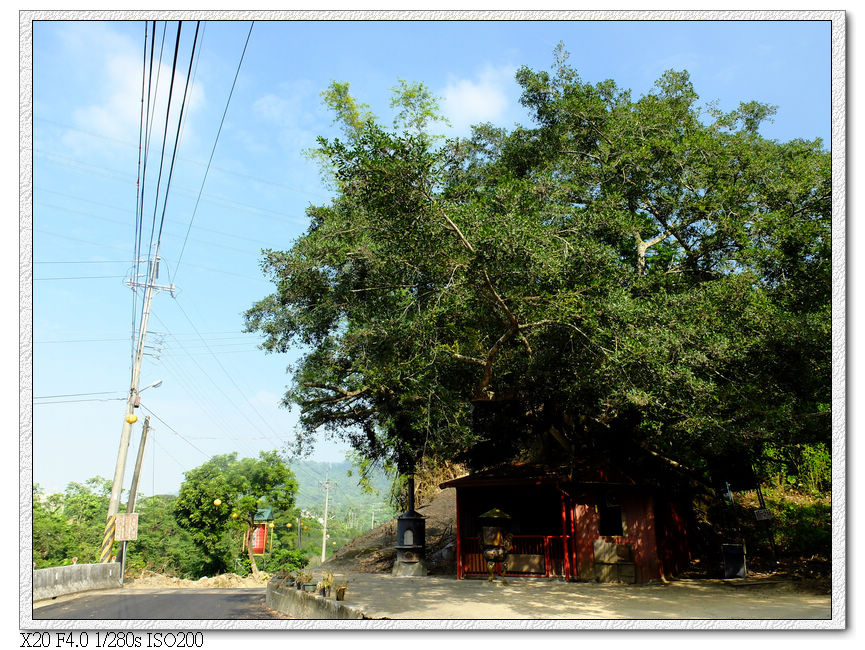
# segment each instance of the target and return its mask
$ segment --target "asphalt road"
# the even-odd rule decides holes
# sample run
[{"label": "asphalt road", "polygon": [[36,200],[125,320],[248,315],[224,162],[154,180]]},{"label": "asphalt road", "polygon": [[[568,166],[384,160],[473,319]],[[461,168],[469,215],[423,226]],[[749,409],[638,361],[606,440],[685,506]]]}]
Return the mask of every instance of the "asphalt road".
[{"label": "asphalt road", "polygon": [[33,609],[33,619],[48,620],[181,620],[187,619],[214,620],[282,619],[289,618],[266,607],[264,589],[160,589],[156,590],[117,590],[77,596],[50,604],[41,604]]}]

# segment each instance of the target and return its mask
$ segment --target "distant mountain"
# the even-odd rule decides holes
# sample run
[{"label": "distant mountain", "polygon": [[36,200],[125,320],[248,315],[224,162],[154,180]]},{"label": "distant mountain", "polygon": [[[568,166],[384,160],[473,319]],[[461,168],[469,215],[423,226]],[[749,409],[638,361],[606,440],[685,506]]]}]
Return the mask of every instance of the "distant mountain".
[{"label": "distant mountain", "polygon": [[395,515],[395,510],[388,503],[391,485],[393,477],[383,471],[374,471],[369,478],[371,493],[360,487],[360,473],[350,462],[330,463],[301,460],[296,460],[288,463],[299,484],[297,503],[299,507],[319,514],[323,512],[325,495],[324,485],[327,479],[330,483],[328,510],[330,515],[345,520],[352,520],[358,524],[364,522],[368,526],[371,521],[382,521]]}]

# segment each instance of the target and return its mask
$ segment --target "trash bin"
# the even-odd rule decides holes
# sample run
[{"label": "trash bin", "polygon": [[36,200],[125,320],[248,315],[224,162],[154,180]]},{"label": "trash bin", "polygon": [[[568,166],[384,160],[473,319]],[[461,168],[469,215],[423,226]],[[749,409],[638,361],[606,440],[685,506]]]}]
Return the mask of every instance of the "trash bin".
[{"label": "trash bin", "polygon": [[745,546],[742,544],[722,544],[722,552],[724,563],[724,579],[735,578],[743,578],[747,575]]}]

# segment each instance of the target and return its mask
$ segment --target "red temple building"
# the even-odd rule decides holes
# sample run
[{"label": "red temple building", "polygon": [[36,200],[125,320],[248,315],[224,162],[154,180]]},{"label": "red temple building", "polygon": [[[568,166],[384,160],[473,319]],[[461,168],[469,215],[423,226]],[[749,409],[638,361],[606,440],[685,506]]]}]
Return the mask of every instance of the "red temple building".
[{"label": "red temple building", "polygon": [[[456,491],[456,553],[458,578],[487,575],[487,566],[479,548],[480,514],[495,508],[508,514],[513,543],[508,560],[507,576],[560,577],[569,580],[638,583],[675,575],[686,568],[690,560],[687,535],[687,501],[678,496],[670,484],[657,480],[642,482],[621,472],[599,467],[557,468],[526,464],[511,464],[490,469],[442,483],[441,488],[453,487]],[[495,572],[501,575],[501,564],[496,564]]]}]

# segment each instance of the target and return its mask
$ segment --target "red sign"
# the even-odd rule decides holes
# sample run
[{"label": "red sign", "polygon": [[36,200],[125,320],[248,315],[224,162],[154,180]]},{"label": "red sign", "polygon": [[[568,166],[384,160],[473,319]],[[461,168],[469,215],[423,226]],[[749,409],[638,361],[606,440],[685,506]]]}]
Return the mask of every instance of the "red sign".
[{"label": "red sign", "polygon": [[253,554],[263,554],[266,548],[267,536],[267,524],[263,524],[254,527],[251,532],[251,537],[250,544]]}]

